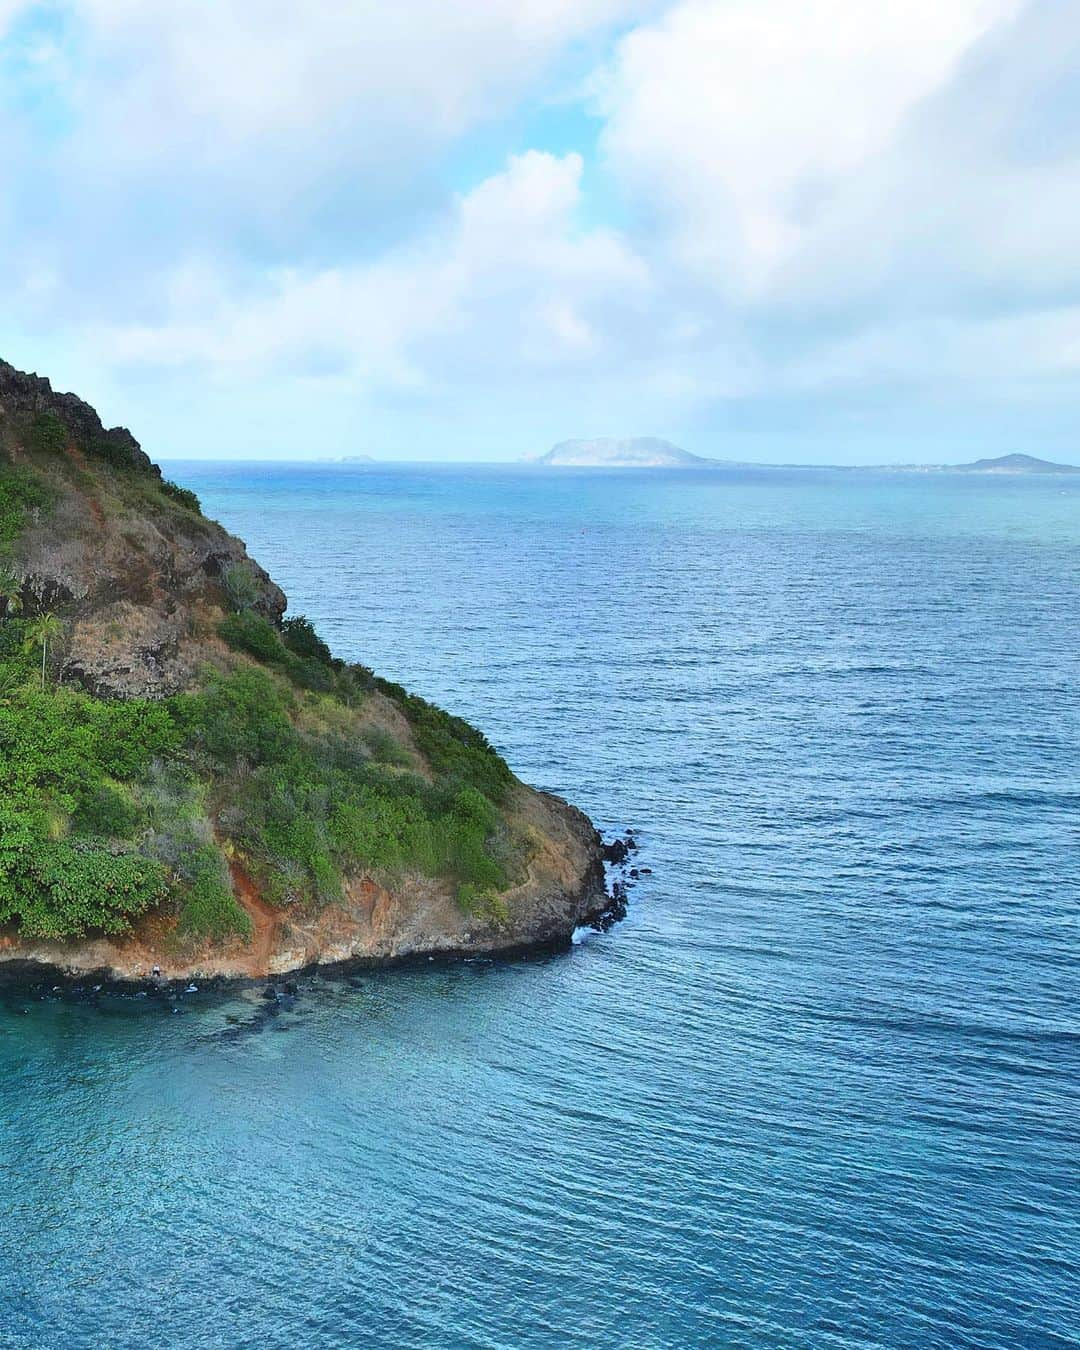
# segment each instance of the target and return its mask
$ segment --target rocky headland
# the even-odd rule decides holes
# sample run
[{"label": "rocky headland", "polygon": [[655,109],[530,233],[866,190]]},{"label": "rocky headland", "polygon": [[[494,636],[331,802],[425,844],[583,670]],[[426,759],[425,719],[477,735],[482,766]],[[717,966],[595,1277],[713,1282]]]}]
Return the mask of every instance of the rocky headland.
[{"label": "rocky headland", "polygon": [[276,976],[311,966],[512,951],[566,944],[581,925],[607,923],[621,911],[623,887],[605,888],[605,847],[586,816],[565,801],[522,784],[478,731],[363,667],[336,659],[303,616],[288,616],[286,597],[240,541],[204,515],[194,494],[167,481],[125,428],[106,429],[88,404],[0,361],[0,972],[121,980]]}]

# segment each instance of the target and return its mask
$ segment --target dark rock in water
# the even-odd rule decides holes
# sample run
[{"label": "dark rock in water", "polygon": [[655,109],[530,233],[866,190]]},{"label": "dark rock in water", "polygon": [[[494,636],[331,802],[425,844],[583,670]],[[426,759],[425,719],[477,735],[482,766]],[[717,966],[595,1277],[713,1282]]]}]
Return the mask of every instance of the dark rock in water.
[{"label": "dark rock in water", "polygon": [[295,981],[287,980],[284,984],[284,990],[285,994],[296,999],[299,993],[298,987]]},{"label": "dark rock in water", "polygon": [[637,851],[639,846],[632,832],[628,830],[625,838],[617,838],[609,843],[601,843],[601,850],[604,861],[610,864],[618,866],[626,862],[631,852]]},{"label": "dark rock in water", "polygon": [[605,932],[617,922],[625,918],[627,911],[627,888],[622,882],[616,881],[612,885],[609,901],[605,909],[593,918],[592,926],[595,931]]},{"label": "dark rock in water", "polygon": [[262,992],[262,998],[269,1002],[276,1002],[280,999],[277,989],[271,985],[267,985]]},{"label": "dark rock in water", "polygon": [[641,875],[651,875],[654,870],[649,867],[643,867],[639,869]]},{"label": "dark rock in water", "polygon": [[629,876],[634,879],[638,879],[641,874],[640,870],[637,868],[631,868],[629,872]]}]

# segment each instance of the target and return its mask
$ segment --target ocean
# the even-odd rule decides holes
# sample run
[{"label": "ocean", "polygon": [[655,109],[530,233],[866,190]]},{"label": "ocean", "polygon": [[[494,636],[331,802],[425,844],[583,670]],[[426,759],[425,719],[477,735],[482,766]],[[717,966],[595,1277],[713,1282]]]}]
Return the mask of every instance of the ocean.
[{"label": "ocean", "polygon": [[524,779],[579,803],[605,831],[637,830],[642,867],[625,922],[544,958],[419,967],[305,982],[295,1009],[267,1019],[251,996],[199,991],[172,1017],[152,1000],[106,996],[96,1006],[48,991],[0,993],[0,1348],[283,1347],[1061,1347],[1080,1344],[1080,839],[1080,479],[834,471],[547,471],[523,468],[170,464],[167,469],[248,545],[336,649],[479,724]]}]

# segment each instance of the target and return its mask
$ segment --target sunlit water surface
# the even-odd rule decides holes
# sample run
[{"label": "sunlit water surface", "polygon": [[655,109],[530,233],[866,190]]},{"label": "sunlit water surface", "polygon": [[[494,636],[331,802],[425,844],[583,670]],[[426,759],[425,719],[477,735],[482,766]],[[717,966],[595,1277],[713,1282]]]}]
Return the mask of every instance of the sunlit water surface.
[{"label": "sunlit water surface", "polygon": [[651,875],[635,888],[627,922],[554,958],[401,971],[307,984],[295,1009],[267,1019],[251,996],[190,995],[180,1016],[145,998],[83,1003],[10,991],[0,1001],[0,1347],[242,1347],[1063,1346],[1077,1343],[1080,1210],[1077,846],[1080,482],[839,473],[697,474],[183,465],[170,470],[250,546],[337,649],[480,723],[524,778],[576,800],[605,828],[637,827]]}]

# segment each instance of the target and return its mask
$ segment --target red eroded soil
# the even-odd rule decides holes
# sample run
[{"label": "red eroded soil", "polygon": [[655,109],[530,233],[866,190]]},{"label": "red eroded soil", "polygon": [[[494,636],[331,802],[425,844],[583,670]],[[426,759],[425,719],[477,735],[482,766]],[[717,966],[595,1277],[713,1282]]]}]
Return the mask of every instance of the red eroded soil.
[{"label": "red eroded soil", "polygon": [[281,920],[280,913],[266,902],[259,894],[252,880],[237,861],[233,860],[229,863],[235,896],[250,918],[253,926],[253,935],[247,959],[250,977],[255,978],[267,975]]}]

